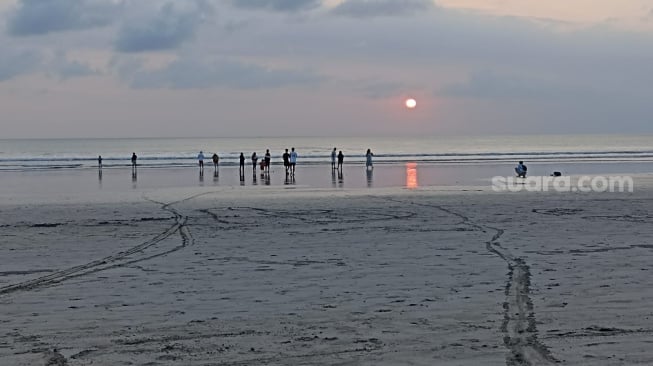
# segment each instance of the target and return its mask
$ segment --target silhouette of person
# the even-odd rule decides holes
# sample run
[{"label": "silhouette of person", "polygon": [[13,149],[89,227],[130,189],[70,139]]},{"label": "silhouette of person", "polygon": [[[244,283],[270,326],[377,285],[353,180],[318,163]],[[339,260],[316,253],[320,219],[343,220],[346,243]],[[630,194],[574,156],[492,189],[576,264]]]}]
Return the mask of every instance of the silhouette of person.
[{"label": "silhouette of person", "polygon": [[295,168],[297,160],[297,152],[296,152],[294,147],[291,148],[290,159],[290,167],[291,173],[293,176],[295,172]]},{"label": "silhouette of person", "polygon": [[241,152],[239,157],[239,161],[240,171],[241,176],[243,176],[245,167],[245,158],[243,153]]},{"label": "silhouette of person", "polygon": [[332,152],[331,153],[331,163],[332,169],[336,169],[336,156],[337,158],[336,152],[336,148],[334,147]]},{"label": "silhouette of person", "polygon": [[270,149],[266,149],[266,152],[264,160],[265,162],[265,169],[266,169],[268,173],[270,168],[271,156],[269,150]]},{"label": "silhouette of person", "polygon": [[256,172],[256,167],[258,158],[256,152],[253,152],[251,158],[252,166],[254,175]]},{"label": "silhouette of person", "polygon": [[290,163],[289,161],[290,155],[287,148],[285,151],[282,156],[284,166],[286,174],[288,174],[289,173]]},{"label": "silhouette of person", "polygon": [[137,155],[134,153],[133,153],[131,158],[132,166],[132,188],[136,189],[137,187]]},{"label": "silhouette of person", "polygon": [[212,155],[212,159],[214,166],[214,168],[217,172],[219,161],[219,157],[217,153],[215,153]]},{"label": "silhouette of person", "polygon": [[102,158],[100,154],[98,157],[98,168],[101,169],[102,169]]},{"label": "silhouette of person", "polygon": [[373,154],[369,148],[366,153],[366,168],[373,168],[373,165],[372,160]]},{"label": "silhouette of person", "polygon": [[200,171],[203,171],[204,163],[203,161],[205,157],[202,151],[200,151],[197,157],[199,164]]},{"label": "silhouette of person", "polygon": [[344,156],[342,151],[341,150],[338,154],[337,158],[338,162],[338,169],[341,170],[343,166],[344,158]]}]

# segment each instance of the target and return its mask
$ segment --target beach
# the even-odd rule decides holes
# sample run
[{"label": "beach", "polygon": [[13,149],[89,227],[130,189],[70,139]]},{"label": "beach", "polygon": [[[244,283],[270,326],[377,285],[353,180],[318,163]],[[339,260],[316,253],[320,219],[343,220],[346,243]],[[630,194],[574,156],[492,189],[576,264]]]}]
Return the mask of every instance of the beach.
[{"label": "beach", "polygon": [[494,192],[488,186],[450,187],[323,188],[299,185],[162,187],[139,190],[81,192],[72,198],[62,194],[51,200],[4,201],[0,211],[3,234],[0,297],[2,332],[0,355],[3,365],[67,364],[72,365],[540,365],[552,364],[625,365],[653,363],[653,321],[650,307],[653,297],[649,290],[652,253],[651,175],[637,175],[633,193]]}]

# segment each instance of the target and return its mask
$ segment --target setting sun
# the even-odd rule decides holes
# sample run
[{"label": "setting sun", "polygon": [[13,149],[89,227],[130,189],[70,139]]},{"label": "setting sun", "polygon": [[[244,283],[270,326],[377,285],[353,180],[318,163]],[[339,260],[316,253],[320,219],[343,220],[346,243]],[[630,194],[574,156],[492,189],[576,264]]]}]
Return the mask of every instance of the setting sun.
[{"label": "setting sun", "polygon": [[405,104],[407,108],[412,109],[416,107],[417,103],[415,99],[410,98],[405,101]]}]

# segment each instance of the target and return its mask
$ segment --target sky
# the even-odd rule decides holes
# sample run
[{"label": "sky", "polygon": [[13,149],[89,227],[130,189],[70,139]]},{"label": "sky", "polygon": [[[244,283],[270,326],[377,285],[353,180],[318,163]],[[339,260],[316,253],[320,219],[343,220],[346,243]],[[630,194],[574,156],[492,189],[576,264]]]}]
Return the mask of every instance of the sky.
[{"label": "sky", "polygon": [[[0,138],[139,137],[391,136],[543,134],[653,134],[653,2],[645,0],[191,0],[0,0]],[[407,97],[418,101],[415,109],[405,108]]]}]

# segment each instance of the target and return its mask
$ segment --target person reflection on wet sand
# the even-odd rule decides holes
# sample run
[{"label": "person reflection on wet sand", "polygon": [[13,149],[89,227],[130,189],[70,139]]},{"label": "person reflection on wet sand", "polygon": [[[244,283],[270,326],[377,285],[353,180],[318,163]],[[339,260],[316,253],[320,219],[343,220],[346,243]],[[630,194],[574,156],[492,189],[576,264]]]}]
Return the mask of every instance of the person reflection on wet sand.
[{"label": "person reflection on wet sand", "polygon": [[132,170],[132,187],[135,188],[137,187],[137,171],[134,167]]},{"label": "person reflection on wet sand", "polygon": [[[270,176],[269,171],[266,171],[265,175],[264,173],[264,184],[269,186],[271,182],[270,180]],[[269,169],[269,167],[266,168]]]},{"label": "person reflection on wet sand", "polygon": [[[252,185],[257,185],[257,176],[255,170],[252,177]],[[256,169],[256,165],[254,165],[254,169]]]},{"label": "person reflection on wet sand", "polygon": [[290,174],[286,174],[284,184],[287,185],[294,185],[295,183],[295,179],[294,175]]},{"label": "person reflection on wet sand", "polygon": [[339,169],[338,172],[338,184],[339,188],[343,188],[344,186],[344,177],[342,169]]},{"label": "person reflection on wet sand", "polygon": [[[334,189],[336,186],[336,171],[335,167],[334,167],[331,172],[332,186]],[[335,162],[333,165],[335,166]]]},{"label": "person reflection on wet sand", "polygon": [[371,188],[373,184],[373,170],[368,168],[366,168],[367,184],[367,186]]},{"label": "person reflection on wet sand", "polygon": [[219,180],[219,173],[217,169],[214,171],[213,178],[213,182],[217,184]]},{"label": "person reflection on wet sand", "polygon": [[240,185],[242,186],[246,185],[245,184],[244,167],[243,165],[240,170]]}]

